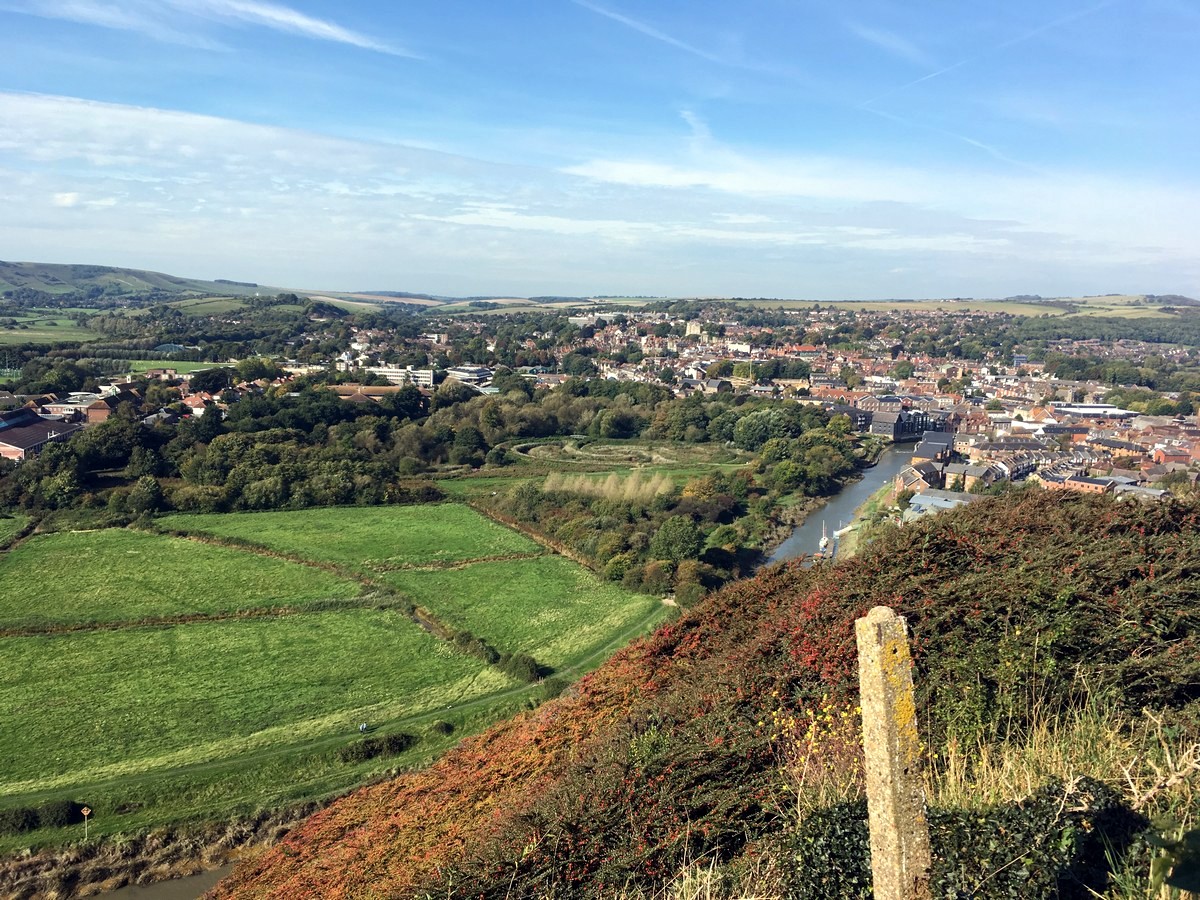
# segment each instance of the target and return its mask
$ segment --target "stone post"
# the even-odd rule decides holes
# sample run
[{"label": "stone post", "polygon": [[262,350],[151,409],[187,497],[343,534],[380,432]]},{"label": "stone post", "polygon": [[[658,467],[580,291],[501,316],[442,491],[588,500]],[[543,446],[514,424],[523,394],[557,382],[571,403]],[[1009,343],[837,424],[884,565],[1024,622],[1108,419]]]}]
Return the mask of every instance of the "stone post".
[{"label": "stone post", "polygon": [[856,622],[865,759],[865,778],[868,802],[874,897],[878,900],[926,900],[930,897],[929,874],[931,859],[910,659],[905,620],[886,607],[877,607]]}]

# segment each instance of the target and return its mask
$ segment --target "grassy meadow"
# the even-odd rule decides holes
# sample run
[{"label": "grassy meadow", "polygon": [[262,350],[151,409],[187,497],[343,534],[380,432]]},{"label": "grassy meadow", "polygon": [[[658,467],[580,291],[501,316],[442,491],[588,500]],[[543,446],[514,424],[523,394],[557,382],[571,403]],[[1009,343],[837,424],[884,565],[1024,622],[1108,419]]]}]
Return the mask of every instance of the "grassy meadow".
[{"label": "grassy meadow", "polygon": [[526,652],[557,671],[609,643],[614,636],[642,622],[662,605],[656,598],[632,594],[562,557],[548,556],[540,559],[476,563],[464,568],[388,573],[384,581],[451,626],[469,631],[506,653]]},{"label": "grassy meadow", "polygon": [[[198,536],[201,540],[125,528],[36,534],[0,555],[0,709],[0,811],[67,799],[91,805],[93,834],[115,834],[132,828],[228,817],[340,793],[401,766],[423,765],[457,740],[541,697],[542,687],[521,683],[414,622],[397,602],[408,598],[454,629],[468,629],[504,653],[525,652],[568,677],[583,673],[670,613],[658,600],[629,593],[460,503],[165,517],[160,526]],[[360,740],[356,724],[368,721],[373,735],[411,734],[417,743],[397,756],[349,760],[340,752]],[[71,828],[0,834],[0,852],[73,840]],[[0,518],[0,540],[27,523]]]},{"label": "grassy meadow", "polygon": [[462,505],[450,503],[433,505],[318,509],[294,511],[204,515],[170,515],[158,521],[163,528],[251,541],[279,552],[346,567],[365,573],[416,565],[432,565],[515,555],[535,555],[544,552],[538,544]]},{"label": "grassy meadow", "polygon": [[0,326],[0,345],[17,345],[27,343],[85,342],[97,339],[100,335],[91,329],[80,327],[70,318],[63,316],[61,310],[40,311],[34,310],[29,314],[11,317],[17,324],[9,326]]},{"label": "grassy meadow", "polygon": [[176,538],[122,529],[87,532],[68,532],[33,536],[0,557],[0,580],[6,587],[0,594],[0,630],[70,625],[133,622],[149,618],[219,614],[262,607],[302,605],[318,601],[359,596],[363,586],[330,573],[291,562]]},{"label": "grassy meadow", "polygon": [[193,298],[171,302],[169,305],[187,314],[203,316],[228,313],[243,309],[247,306],[246,302],[240,299],[231,297],[207,297],[203,298]]},{"label": "grassy meadow", "polygon": [[4,794],[47,789],[98,779],[212,760],[331,733],[353,733],[358,722],[401,718],[429,711],[513,685],[504,675],[454,650],[394,611],[355,610],[254,620],[1,639],[0,652],[8,664],[0,678],[0,706],[7,721],[0,731],[0,754],[5,760]]}]

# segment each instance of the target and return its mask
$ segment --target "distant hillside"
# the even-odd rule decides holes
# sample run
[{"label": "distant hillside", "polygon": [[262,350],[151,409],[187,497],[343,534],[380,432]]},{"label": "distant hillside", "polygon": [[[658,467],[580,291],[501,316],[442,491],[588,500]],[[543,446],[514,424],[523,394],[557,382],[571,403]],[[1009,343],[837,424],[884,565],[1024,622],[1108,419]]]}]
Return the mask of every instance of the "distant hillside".
[{"label": "distant hillside", "polygon": [[259,291],[274,293],[274,289],[262,288],[255,284],[220,279],[213,281],[185,278],[154,272],[105,266],[0,261],[0,293],[24,288],[51,294],[92,291],[116,294],[162,291],[173,293],[238,294],[252,294]]},{"label": "distant hillside", "polygon": [[[654,897],[688,864],[754,866],[780,834],[796,827],[797,798],[784,775],[799,746],[804,769],[852,777],[859,764],[853,738],[856,690],[853,620],[875,605],[890,605],[908,617],[913,637],[920,725],[929,747],[964,746],[1027,728],[1033,716],[1055,716],[1095,700],[1106,715],[1161,709],[1172,727],[1197,730],[1200,714],[1200,507],[1175,505],[1150,506],[1027,490],[890,532],[859,557],[833,567],[777,566],[723,590],[676,623],[619,654],[565,696],[463,743],[431,768],[366,788],[316,814],[265,855],[244,864],[214,892],[217,897]],[[1029,863],[992,872],[987,856],[977,854],[984,882],[1006,896],[1088,896],[1078,878],[1103,887],[1104,839],[1089,815],[1050,840],[1022,834],[1016,848],[990,847],[996,860],[1090,840],[1090,868],[1049,871]],[[788,894],[807,897],[865,896],[861,871],[829,873],[848,882]],[[861,860],[861,822],[830,833],[815,851],[822,861],[856,841]],[[783,876],[803,877],[804,865],[783,860]]]}]

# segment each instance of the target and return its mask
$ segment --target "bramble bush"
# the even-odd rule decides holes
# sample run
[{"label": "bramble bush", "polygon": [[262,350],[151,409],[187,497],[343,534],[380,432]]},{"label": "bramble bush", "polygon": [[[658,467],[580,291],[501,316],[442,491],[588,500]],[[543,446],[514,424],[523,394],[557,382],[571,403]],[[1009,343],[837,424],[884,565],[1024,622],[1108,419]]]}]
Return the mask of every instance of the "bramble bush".
[{"label": "bramble bush", "polygon": [[[335,804],[234,878],[227,890],[280,895],[299,885],[323,897],[365,893],[458,895],[465,884],[480,898],[587,897],[636,889],[654,892],[696,859],[720,865],[762,849],[770,836],[796,826],[796,799],[782,790],[775,714],[793,718],[801,730],[812,710],[852,708],[858,692],[853,622],[875,605],[889,605],[909,619],[922,738],[934,749],[955,738],[964,747],[1015,734],[1097,698],[1128,715],[1154,707],[1171,727],[1200,734],[1200,506],[1171,503],[1149,506],[1091,497],[1029,492],[989,500],[885,534],[864,554],[834,566],[776,565],[716,592],[655,635],[624,650],[562,697],[464,742],[431,767]],[[1014,858],[983,824],[967,822],[973,841],[943,852],[962,877],[938,896],[951,896]],[[1056,831],[1067,873],[1079,873],[1087,829],[1080,818],[1075,832]],[[1000,824],[1018,834],[1033,835],[1039,801],[1034,797],[1025,811]],[[1020,858],[989,879],[1014,885],[1023,866]],[[1094,809],[1112,809],[1099,787],[1081,785]]]}]

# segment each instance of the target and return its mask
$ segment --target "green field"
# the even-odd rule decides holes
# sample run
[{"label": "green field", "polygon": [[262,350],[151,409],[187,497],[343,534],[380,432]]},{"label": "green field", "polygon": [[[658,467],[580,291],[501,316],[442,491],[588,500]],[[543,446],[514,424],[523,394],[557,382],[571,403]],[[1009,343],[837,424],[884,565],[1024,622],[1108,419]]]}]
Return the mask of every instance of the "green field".
[{"label": "green field", "polygon": [[78,327],[71,318],[62,315],[62,311],[56,310],[45,311],[33,310],[29,314],[11,317],[17,322],[16,326],[0,326],[0,345],[15,345],[26,343],[85,342],[97,339],[100,335],[91,329]]},{"label": "green field", "polygon": [[512,681],[479,661],[456,652],[396,612],[358,610],[286,617],[273,621],[251,620],[0,640],[0,652],[7,663],[0,679],[0,707],[6,720],[0,747],[5,766],[4,794],[51,789],[85,781],[201,762],[332,733],[351,733],[360,720],[380,721],[419,714],[513,685]]},{"label": "green field", "polygon": [[[451,628],[470,630],[503,653],[525,652],[568,678],[588,671],[625,643],[660,623],[670,611],[655,599],[631,594],[460,504],[165,517],[162,526],[211,536],[208,542],[126,529],[38,534],[0,556],[0,625],[10,636],[0,638],[0,808],[36,808],[49,800],[72,799],[93,807],[92,832],[99,836],[147,826],[227,817],[346,791],[395,767],[424,764],[457,740],[541,696],[541,686],[521,683],[414,622],[398,602],[409,598]],[[410,733],[418,742],[400,755],[345,763],[337,751],[359,740],[358,722],[369,722],[374,734]],[[0,852],[75,840],[73,829],[0,834]],[[19,530],[23,519],[0,519],[0,529]],[[165,623],[162,618],[192,616],[195,620]]]},{"label": "green field", "polygon": [[196,298],[176,301],[167,304],[188,314],[201,316],[228,313],[245,308],[247,304],[239,299],[228,297],[211,297],[209,298]]},{"label": "green field", "polygon": [[462,569],[396,572],[385,576],[386,582],[448,624],[480,636],[504,653],[527,652],[544,665],[559,669],[606,644],[612,636],[641,621],[662,605],[656,598],[632,594],[561,557],[551,556],[540,559],[477,563]]},{"label": "green field", "polygon": [[[26,515],[16,514],[5,517],[0,517],[0,547],[3,547],[28,524],[29,519]],[[4,558],[0,556],[0,561]]]},{"label": "green field", "polygon": [[135,360],[130,362],[130,371],[135,374],[141,374],[151,369],[173,369],[182,375],[206,369],[217,367],[219,364],[211,362],[196,362],[165,359],[157,360]]},{"label": "green field", "polygon": [[86,623],[134,622],[148,618],[221,613],[271,606],[295,606],[322,600],[352,598],[362,591],[361,585],[320,570],[279,559],[267,558],[178,538],[117,529],[89,532],[69,532],[34,536],[0,557],[0,629],[40,627]]},{"label": "green field", "polygon": [[522,535],[495,523],[466,506],[449,503],[432,505],[320,509],[228,515],[171,515],[158,520],[163,528],[243,539],[285,553],[344,566],[366,574],[406,566],[542,553],[540,546]]}]

